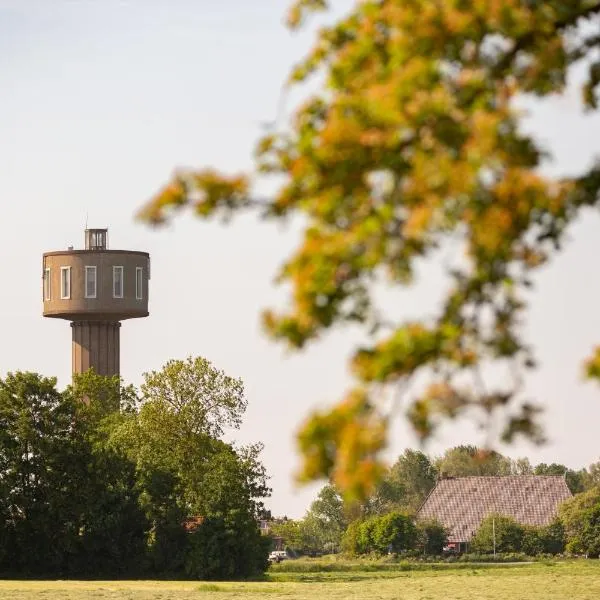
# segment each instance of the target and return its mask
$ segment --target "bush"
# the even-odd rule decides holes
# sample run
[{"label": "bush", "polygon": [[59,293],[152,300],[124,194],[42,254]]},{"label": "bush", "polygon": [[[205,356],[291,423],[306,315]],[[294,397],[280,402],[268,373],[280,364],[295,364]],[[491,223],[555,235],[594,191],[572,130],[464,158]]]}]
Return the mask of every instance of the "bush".
[{"label": "bush", "polygon": [[591,558],[598,558],[600,554],[600,487],[597,486],[586,492],[577,495],[563,503],[560,510],[560,517],[564,527],[567,542],[566,547],[567,551],[574,554],[584,554]]},{"label": "bush", "polygon": [[496,553],[507,553],[520,552],[522,547],[524,533],[524,527],[518,523],[512,518],[507,516],[496,514],[485,517],[471,542],[470,548],[474,553],[485,554],[489,554],[494,552],[494,538],[495,540],[495,549]]},{"label": "bush", "polygon": [[185,563],[186,576],[197,579],[216,580],[246,578],[262,574],[268,568],[268,554],[271,540],[266,536],[262,536],[253,517],[240,511],[233,511],[225,515],[208,516],[190,537],[190,546]]},{"label": "bush", "polygon": [[342,537],[341,546],[343,552],[352,555],[359,554],[358,549],[359,541],[358,543],[359,536],[359,532],[362,522],[361,520],[357,520],[350,523],[347,528]]},{"label": "bush", "polygon": [[417,522],[417,545],[420,551],[426,555],[441,555],[444,547],[447,543],[448,536],[448,532],[440,522],[434,519]]},{"label": "bush", "polygon": [[398,512],[393,512],[376,518],[372,527],[372,550],[378,553],[383,554],[391,552],[396,554],[414,547],[417,537],[417,530],[411,518]]},{"label": "bush", "polygon": [[525,526],[523,529],[522,551],[529,556],[537,556],[542,554],[551,555],[561,554],[565,548],[564,529],[562,525],[558,520],[548,526],[542,527]]},{"label": "bush", "polygon": [[364,520],[355,521],[349,525],[342,539],[342,548],[347,554],[362,555],[370,553],[385,554],[389,552],[398,553],[414,548],[417,538],[417,530],[411,518],[398,512],[392,512],[385,515],[374,517]]}]

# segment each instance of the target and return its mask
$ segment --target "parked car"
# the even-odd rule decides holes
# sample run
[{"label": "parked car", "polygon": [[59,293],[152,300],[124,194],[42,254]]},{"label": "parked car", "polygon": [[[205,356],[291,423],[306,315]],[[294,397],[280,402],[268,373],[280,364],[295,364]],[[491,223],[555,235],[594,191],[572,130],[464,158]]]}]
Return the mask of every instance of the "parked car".
[{"label": "parked car", "polygon": [[289,556],[285,550],[275,550],[277,551],[272,551],[269,555],[269,561],[272,562],[278,563],[284,560],[289,558]]}]

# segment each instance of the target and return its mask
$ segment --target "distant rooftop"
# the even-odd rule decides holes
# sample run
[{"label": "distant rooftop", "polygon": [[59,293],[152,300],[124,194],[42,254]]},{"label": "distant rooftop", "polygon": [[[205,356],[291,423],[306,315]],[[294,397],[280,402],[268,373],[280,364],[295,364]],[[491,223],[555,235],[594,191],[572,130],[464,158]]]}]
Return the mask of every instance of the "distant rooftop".
[{"label": "distant rooftop", "polygon": [[417,519],[436,519],[449,530],[449,542],[468,542],[478,529],[483,519],[493,513],[497,513],[512,517],[518,522],[524,525],[544,526],[550,524],[557,515],[559,505],[572,496],[567,486],[564,476],[546,476],[525,475],[521,476],[482,476],[447,478],[439,480],[419,510]]}]

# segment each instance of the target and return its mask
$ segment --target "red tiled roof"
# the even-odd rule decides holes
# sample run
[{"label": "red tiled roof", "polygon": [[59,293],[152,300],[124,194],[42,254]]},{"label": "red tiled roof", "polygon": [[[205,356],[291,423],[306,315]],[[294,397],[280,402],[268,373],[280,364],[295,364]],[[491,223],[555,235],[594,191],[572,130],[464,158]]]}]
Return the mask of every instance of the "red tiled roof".
[{"label": "red tiled roof", "polygon": [[194,516],[188,517],[183,521],[183,526],[187,533],[191,533],[195,531],[203,522],[205,518],[202,516]]},{"label": "red tiled roof", "polygon": [[541,526],[550,524],[557,514],[559,505],[572,496],[563,476],[480,476],[440,479],[417,513],[417,519],[436,519],[449,530],[449,542],[466,542],[470,540],[485,517],[493,513],[497,513],[512,517],[521,524]]}]

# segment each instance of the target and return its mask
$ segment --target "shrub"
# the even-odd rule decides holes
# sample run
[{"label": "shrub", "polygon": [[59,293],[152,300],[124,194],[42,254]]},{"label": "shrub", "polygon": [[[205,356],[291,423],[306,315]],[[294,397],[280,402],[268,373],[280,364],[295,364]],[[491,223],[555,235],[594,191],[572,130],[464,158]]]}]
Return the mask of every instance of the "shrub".
[{"label": "shrub", "polygon": [[511,517],[498,514],[493,514],[485,518],[482,522],[471,542],[471,550],[476,553],[487,554],[494,552],[494,538],[495,540],[495,552],[502,553],[520,552],[522,545],[524,534],[524,528]]},{"label": "shrub", "polygon": [[417,530],[417,546],[422,553],[428,555],[438,555],[442,554],[444,546],[447,544],[448,532],[440,522],[434,519],[419,521],[416,526]]},{"label": "shrub", "polygon": [[417,537],[417,530],[411,518],[398,512],[392,512],[385,515],[373,517],[365,520],[358,520],[351,523],[346,530],[342,539],[342,548],[347,554],[362,555],[372,553],[383,554],[390,552],[397,553],[414,548]]},{"label": "shrub", "polygon": [[398,512],[390,512],[392,513],[375,518],[371,528],[372,546],[372,551],[382,554],[389,552],[397,553],[414,548],[417,537],[417,530],[411,518]]},{"label": "shrub", "polygon": [[529,556],[535,556],[543,554],[552,555],[558,554],[563,552],[565,548],[564,529],[560,521],[556,521],[545,527],[540,527],[526,526],[523,528],[522,551]]},{"label": "shrub", "polygon": [[185,570],[187,576],[198,579],[217,580],[243,578],[262,574],[268,568],[268,555],[270,540],[267,536],[261,536],[256,523],[252,516],[239,511],[232,511],[231,513],[206,517],[202,523],[190,537],[190,548],[186,558]]},{"label": "shrub", "polygon": [[341,542],[342,551],[347,554],[354,555],[359,554],[358,547],[359,532],[362,521],[361,520],[357,520],[350,523],[343,534]]},{"label": "shrub", "polygon": [[561,507],[559,514],[564,527],[567,542],[566,547],[568,552],[576,554],[585,554],[592,558],[598,558],[600,554],[600,485],[565,501]]}]

